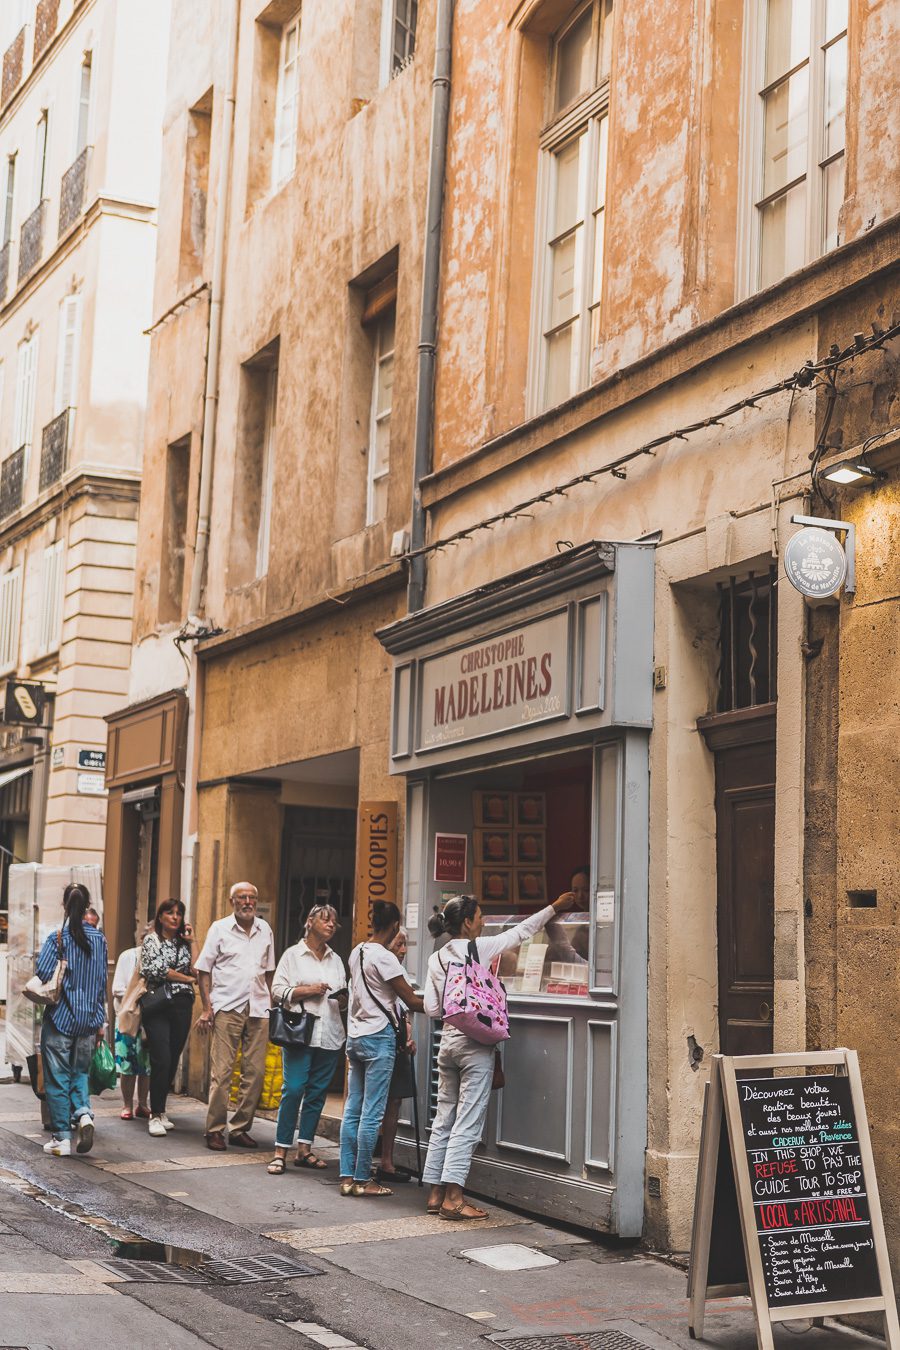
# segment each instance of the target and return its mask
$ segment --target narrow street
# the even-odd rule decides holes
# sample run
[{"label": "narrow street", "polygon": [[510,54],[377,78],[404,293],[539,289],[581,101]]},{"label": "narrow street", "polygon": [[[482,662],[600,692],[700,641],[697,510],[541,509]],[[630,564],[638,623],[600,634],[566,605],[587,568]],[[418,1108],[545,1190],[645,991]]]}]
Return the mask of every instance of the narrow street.
[{"label": "narrow street", "polygon": [[[25,1083],[0,1086],[0,1344],[37,1350],[81,1350],[90,1345],[152,1345],[157,1350],[183,1350],[203,1346],[276,1350],[323,1346],[379,1350],[460,1349],[494,1343],[512,1350],[627,1350],[689,1348],[684,1271],[633,1247],[612,1248],[492,1205],[488,1223],[451,1225],[424,1214],[422,1192],[412,1184],[375,1205],[338,1196],[336,1146],[324,1140],[317,1146],[332,1166],[320,1177],[289,1168],[283,1179],[265,1175],[275,1126],[260,1119],[254,1129],[261,1151],[212,1154],[202,1147],[204,1104],[189,1098],[175,1098],[170,1111],[177,1128],[164,1142],[151,1139],[141,1123],[120,1121],[118,1098],[109,1092],[97,1101],[97,1138],[91,1154],[64,1160],[45,1156],[36,1102]],[[182,1283],[188,1272],[173,1266],[174,1283],[138,1282],[105,1264],[116,1257],[115,1241],[131,1237],[164,1243],[225,1262],[257,1257],[297,1260],[314,1273],[242,1283]],[[750,1350],[756,1341],[747,1299],[710,1304],[706,1328],[711,1346]],[[811,1330],[803,1342],[813,1350],[851,1350],[868,1342],[844,1330]],[[794,1345],[797,1338],[784,1328],[776,1332],[776,1345]],[[477,1259],[492,1261],[509,1259],[513,1269],[495,1269]],[[233,1265],[219,1274],[231,1280],[239,1272]],[[523,1260],[542,1263],[522,1270]]]}]

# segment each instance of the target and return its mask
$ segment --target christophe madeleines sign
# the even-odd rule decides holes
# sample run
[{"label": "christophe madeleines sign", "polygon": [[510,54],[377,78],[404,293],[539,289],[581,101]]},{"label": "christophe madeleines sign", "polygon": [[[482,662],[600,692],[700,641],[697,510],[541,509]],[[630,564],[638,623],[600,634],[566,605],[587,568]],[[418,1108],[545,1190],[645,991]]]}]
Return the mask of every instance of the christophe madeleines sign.
[{"label": "christophe madeleines sign", "polygon": [[420,707],[418,749],[424,750],[488,735],[566,715],[569,662],[567,610],[560,612],[423,661],[420,674]]}]

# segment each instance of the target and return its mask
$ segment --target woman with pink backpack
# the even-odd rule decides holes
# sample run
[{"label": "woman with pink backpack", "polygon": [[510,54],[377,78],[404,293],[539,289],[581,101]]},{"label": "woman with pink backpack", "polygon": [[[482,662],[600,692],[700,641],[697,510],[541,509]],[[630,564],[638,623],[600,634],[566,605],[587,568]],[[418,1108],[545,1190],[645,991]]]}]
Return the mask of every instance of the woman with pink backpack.
[{"label": "woman with pink backpack", "polygon": [[434,937],[447,933],[450,939],[429,958],[424,999],[425,1013],[444,1022],[438,1057],[438,1101],[422,1178],[430,1187],[426,1210],[448,1221],[487,1219],[487,1212],[467,1202],[463,1192],[475,1148],[481,1136],[493,1081],[496,1044],[509,1037],[505,992],[489,965],[504,951],[515,948],[544,928],[554,917],[575,907],[575,895],[566,891],[555,902],[495,937],[481,938],[484,920],[480,904],[474,896],[457,896],[436,913],[428,927]]}]

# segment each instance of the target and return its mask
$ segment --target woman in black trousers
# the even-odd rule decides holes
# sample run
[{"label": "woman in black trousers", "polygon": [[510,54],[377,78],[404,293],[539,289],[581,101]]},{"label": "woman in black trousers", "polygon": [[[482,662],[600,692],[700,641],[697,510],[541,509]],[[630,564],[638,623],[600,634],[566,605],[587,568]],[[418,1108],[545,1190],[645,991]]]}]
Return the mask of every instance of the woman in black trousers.
[{"label": "woman in black trousers", "polygon": [[[144,938],[140,956],[141,973],[147,982],[148,992],[141,1001],[142,1023],[150,1059],[150,1107],[149,1134],[155,1137],[164,1137],[173,1126],[166,1113],[166,1101],[179,1059],[190,1031],[196,982],[195,965],[198,953],[192,927],[185,923],[185,907],[180,900],[168,899],[158,906],[152,931]],[[166,996],[159,998],[157,991],[163,990]]]}]

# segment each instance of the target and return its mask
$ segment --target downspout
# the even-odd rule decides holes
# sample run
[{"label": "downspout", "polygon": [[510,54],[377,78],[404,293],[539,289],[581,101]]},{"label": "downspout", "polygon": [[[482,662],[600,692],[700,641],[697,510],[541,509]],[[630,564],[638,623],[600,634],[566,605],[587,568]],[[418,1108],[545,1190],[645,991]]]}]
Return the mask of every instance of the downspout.
[{"label": "downspout", "polygon": [[[429,176],[426,207],[422,300],[419,341],[410,548],[413,554],[426,543],[426,518],[421,495],[421,481],[432,469],[434,433],[434,395],[442,230],[451,86],[451,55],[454,0],[437,0],[435,56],[433,80]],[[411,558],[408,585],[408,611],[415,612],[424,607],[426,575],[424,556]]]},{"label": "downspout", "polygon": [[241,0],[233,0],[229,26],[222,128],[222,149],[220,159],[210,293],[207,359],[205,382],[197,524],[188,611],[188,622],[198,622],[200,613],[202,589],[209,541],[216,425],[219,391],[219,359],[221,340],[223,285],[226,249],[226,231],[232,166],[237,52]]}]

